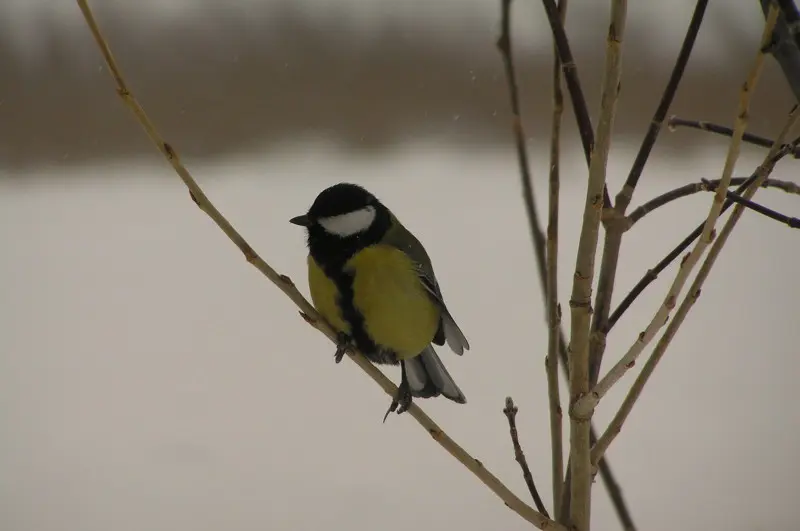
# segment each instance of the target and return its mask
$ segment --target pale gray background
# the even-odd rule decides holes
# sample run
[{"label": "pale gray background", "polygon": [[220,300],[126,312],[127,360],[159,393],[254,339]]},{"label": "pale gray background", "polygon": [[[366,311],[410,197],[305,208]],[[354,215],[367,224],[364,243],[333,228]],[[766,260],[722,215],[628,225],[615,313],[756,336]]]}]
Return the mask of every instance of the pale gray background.
[{"label": "pale gray background", "polygon": [[[379,423],[389,399],[348,362],[334,365],[332,345],[300,320],[292,304],[254,270],[191,201],[176,176],[151,148],[119,102],[74,6],[18,1],[1,8],[14,65],[29,64],[28,74],[0,79],[1,138],[0,231],[0,528],[10,531],[348,529],[527,529],[527,525],[441,449],[407,415]],[[450,434],[527,500],[500,409],[510,393],[520,407],[519,425],[528,458],[549,506],[549,446],[543,366],[546,332],[510,137],[501,74],[480,97],[431,121],[409,119],[381,149],[358,150],[338,138],[382,135],[402,114],[441,110],[448,96],[424,92],[365,122],[327,132],[312,112],[287,121],[298,131],[252,132],[248,152],[203,153],[220,131],[213,121],[180,128],[181,93],[196,90],[190,73],[170,80],[171,102],[154,79],[141,96],[157,123],[170,122],[168,136],[209,195],[266,260],[306,291],[302,232],[286,220],[304,211],[321,188],[343,179],[364,184],[382,198],[427,245],[450,307],[473,345],[462,359],[442,350],[442,357],[470,400],[466,407],[435,399],[423,405]],[[797,233],[748,212],[723,253],[699,301],[609,454],[640,530],[786,530],[795,529],[800,419],[793,404],[799,364],[797,354]],[[431,53],[461,58],[461,63],[444,62],[462,78],[455,84],[446,70],[420,73],[430,87],[443,77],[454,87],[473,83],[469,61],[502,74],[492,46],[498,9],[494,2],[305,2],[300,11],[323,31],[329,15],[352,23],[351,34],[377,37],[386,21],[428,36]],[[736,87],[703,90],[717,79],[742,77],[758,39],[762,17],[753,4],[728,14],[714,4],[692,65],[695,92],[680,94],[678,112],[732,121]],[[704,195],[664,209],[639,223],[624,245],[617,299],[705,214],[711,196]],[[684,182],[719,176],[727,144],[722,140],[684,131],[669,135],[642,181],[635,204]],[[662,2],[631,6],[631,33],[648,36],[664,58],[656,73],[637,67],[642,46],[626,48],[623,87],[665,78],[692,6],[687,1],[671,16]],[[190,10],[187,2],[133,9],[121,2],[96,2],[100,18],[126,15],[129,41],[147,43],[159,24],[184,28],[203,13],[205,33],[214,27],[215,1]],[[573,214],[583,201],[586,171],[581,152],[571,150],[564,163],[560,298],[566,308],[579,225]],[[623,136],[642,133],[659,93],[626,88],[638,108],[627,108],[610,166],[610,190],[618,190],[637,148]],[[57,90],[75,75],[66,66],[49,86],[37,64],[49,60],[46,29],[55,25],[78,44],[59,50],[59,61],[87,64],[82,81],[98,98],[77,106]],[[771,61],[753,107],[755,131],[774,135],[792,99]],[[674,274],[671,268],[623,320],[608,343],[608,356],[620,356],[650,319]],[[540,5],[519,9],[531,66],[547,73],[550,50]],[[393,107],[390,95],[358,86],[361,74],[354,66],[347,90],[331,96],[331,123],[348,124],[347,104],[371,98]],[[241,90],[243,99],[271,101],[272,91],[246,95],[248,82],[229,78],[227,98],[182,110],[189,123],[203,113],[225,114]],[[589,59],[605,29],[587,3],[573,2],[574,26],[587,40],[581,52]],[[601,485],[596,486],[594,521],[597,529],[614,529],[617,524]],[[160,67],[159,56],[143,52],[138,62],[124,63],[125,46],[117,52],[135,90],[138,72]],[[546,136],[547,79],[527,129],[534,140]],[[798,217],[798,197],[762,190],[757,196],[773,207]],[[546,148],[531,142],[537,191],[546,191]],[[602,428],[623,396],[621,387],[600,406],[596,418]],[[762,150],[746,148],[736,174],[747,174],[761,161]],[[719,45],[729,37],[720,20],[737,29],[742,55]],[[787,160],[775,176],[797,180],[797,161]],[[222,56],[233,62],[242,40],[232,34]],[[395,92],[413,66],[399,61]],[[277,56],[301,48],[301,38],[273,51]],[[306,65],[303,87],[314,95],[314,75]],[[23,94],[50,91],[39,107]],[[227,14],[253,9],[254,3],[241,2]],[[593,102],[598,81],[587,75]],[[737,61],[713,72],[731,53]],[[258,8],[266,21],[271,8]]]}]

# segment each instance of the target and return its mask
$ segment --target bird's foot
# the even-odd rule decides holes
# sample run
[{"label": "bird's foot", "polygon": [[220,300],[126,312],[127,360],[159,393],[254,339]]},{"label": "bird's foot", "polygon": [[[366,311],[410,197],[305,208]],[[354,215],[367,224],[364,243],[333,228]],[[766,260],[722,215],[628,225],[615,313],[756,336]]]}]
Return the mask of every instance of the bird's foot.
[{"label": "bird's foot", "polygon": [[770,37],[768,42],[760,49],[761,53],[766,54],[773,54],[777,51],[781,44],[777,36],[773,33]]},{"label": "bird's foot", "polygon": [[409,409],[412,403],[412,395],[408,383],[404,380],[398,388],[397,392],[390,405],[384,417],[383,421],[384,424],[389,414],[395,411],[400,415]]},{"label": "bird's foot", "polygon": [[340,363],[346,353],[354,351],[354,347],[351,339],[346,334],[342,333],[337,333],[337,346],[334,358],[336,364]]}]

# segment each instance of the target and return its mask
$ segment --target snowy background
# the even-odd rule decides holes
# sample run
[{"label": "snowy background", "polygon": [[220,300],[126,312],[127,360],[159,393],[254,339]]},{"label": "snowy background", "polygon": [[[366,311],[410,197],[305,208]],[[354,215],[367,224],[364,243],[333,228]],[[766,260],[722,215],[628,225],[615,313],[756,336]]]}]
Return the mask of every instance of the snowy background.
[{"label": "snowy background", "polygon": [[[189,199],[182,185],[119,102],[74,4],[13,0],[0,6],[6,65],[28,65],[28,74],[0,79],[0,502],[0,528],[6,531],[349,529],[525,529],[529,526],[440,448],[406,415],[379,422],[390,399],[349,362],[334,365],[332,344],[301,321],[293,305],[258,273]],[[215,122],[179,129],[181,102],[157,100],[158,84],[146,85],[141,99],[157,124],[168,121],[165,133],[210,197],[271,265],[292,277],[306,294],[303,233],[287,219],[304,211],[322,188],[339,181],[360,182],[380,197],[428,247],[449,305],[473,347],[462,359],[442,350],[442,358],[470,401],[465,407],[438,399],[422,403],[443,428],[525,500],[529,498],[513,455],[502,407],[507,394],[518,402],[521,438],[540,489],[549,506],[549,439],[544,371],[546,329],[507,119],[502,75],[474,103],[497,107],[497,117],[466,107],[397,126],[404,131],[364,150],[339,139],[369,137],[372,127],[393,127],[362,113],[346,133],[325,129],[310,116],[297,116],[290,131],[251,136],[245,149],[205,154]],[[694,309],[608,455],[641,531],[795,529],[800,418],[792,405],[799,371],[796,268],[800,255],[796,232],[748,212],[730,240]],[[441,41],[453,56],[484,46],[475,66],[502,73],[491,46],[499,11],[494,2],[308,2],[297,11],[321,31],[334,18],[367,50],[386,22]],[[735,84],[722,93],[703,92],[703,79],[741,77],[757,44],[763,20],[755,5],[724,12],[710,7],[693,63],[694,89],[673,112],[701,119],[687,110],[726,108],[718,120],[730,124],[735,108]],[[615,302],[705,215],[711,195],[698,195],[645,217],[625,240]],[[720,177],[726,141],[682,130],[664,134],[667,147],[657,147],[632,206],[686,182]],[[136,91],[136,73],[148,70],[149,36],[169,25],[213,27],[220,3],[129,3],[96,0],[98,18],[125,20],[129,42],[142,42],[140,61],[123,45],[117,54]],[[584,201],[586,169],[570,125],[564,167],[560,292],[566,309],[579,227],[574,213]],[[665,59],[657,71],[663,83],[693,7],[692,3],[631,5],[630,32],[649,37]],[[37,64],[53,60],[46,33],[54,27],[75,42],[59,51],[60,60],[84,65],[82,80],[104,98],[96,106],[58,101],[59,84],[44,86]],[[621,354],[649,321],[674,274],[670,268],[620,322],[607,344],[607,361]],[[754,131],[774,136],[792,99],[771,61],[753,107]],[[528,127],[535,182],[545,210],[547,112],[548,78]],[[623,106],[653,72],[624,68],[622,135],[640,135],[660,94],[652,93],[640,111]],[[518,10],[526,57],[549,62],[550,45],[543,15],[535,2]],[[603,29],[589,3],[573,2],[571,32],[580,34],[584,58],[596,57]],[[625,138],[613,146],[609,188],[617,192],[639,146]],[[619,525],[600,482],[595,489],[593,522],[598,530]],[[775,209],[800,218],[798,197],[763,189],[756,196]],[[598,408],[596,426],[605,427],[635,375],[629,374]],[[746,57],[729,66],[720,20],[736,28]],[[355,98],[392,102],[379,90],[362,90],[358,67],[345,74]],[[23,94],[49,91],[65,115],[46,114]],[[230,99],[182,109],[189,123],[203,113],[225,114]],[[746,147],[735,174],[746,175],[761,161],[763,150]],[[259,12],[265,21],[276,6],[237,1],[229,14]],[[773,176],[797,181],[797,161],[786,160]],[[331,123],[348,124],[348,113],[335,109],[346,91],[332,99]],[[442,100],[421,92],[419,107],[439,112]],[[76,106],[88,119],[58,135]],[[233,63],[242,40],[232,35],[224,52]],[[173,94],[196,89],[176,76],[169,82]],[[597,80],[587,76],[586,92],[596,101]],[[56,78],[68,88],[69,69],[64,67]],[[454,65],[471,85],[470,66]],[[248,86],[231,77],[229,93]],[[435,88],[438,73],[419,74]],[[407,115],[415,106],[411,98],[399,104]],[[640,49],[627,47],[633,65]]]}]

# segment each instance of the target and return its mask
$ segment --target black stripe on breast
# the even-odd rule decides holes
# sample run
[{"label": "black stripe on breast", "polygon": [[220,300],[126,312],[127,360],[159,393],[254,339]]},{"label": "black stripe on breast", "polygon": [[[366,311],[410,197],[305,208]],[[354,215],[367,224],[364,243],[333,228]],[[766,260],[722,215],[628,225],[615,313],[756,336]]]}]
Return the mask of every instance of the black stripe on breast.
[{"label": "black stripe on breast", "polygon": [[364,315],[355,307],[354,298],[354,273],[337,268],[333,271],[329,270],[325,272],[338,288],[339,296],[337,302],[343,318],[350,326],[350,334],[358,350],[373,363],[380,364],[398,364],[397,355],[378,346],[366,331]]}]

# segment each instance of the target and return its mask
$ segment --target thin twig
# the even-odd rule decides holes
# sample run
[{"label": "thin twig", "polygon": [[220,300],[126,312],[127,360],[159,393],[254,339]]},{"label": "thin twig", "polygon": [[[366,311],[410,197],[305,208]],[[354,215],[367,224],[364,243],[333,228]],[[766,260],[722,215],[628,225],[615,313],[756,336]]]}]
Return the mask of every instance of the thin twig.
[{"label": "thin twig", "polygon": [[[525,135],[522,122],[512,47],[510,26],[511,20],[511,0],[501,0],[501,33],[497,41],[497,45],[502,57],[506,74],[512,118],[512,128],[523,190],[523,198],[541,283],[546,290],[548,280],[544,276],[546,268],[546,243],[539,219],[525,142]],[[539,511],[545,514],[541,500],[535,488],[531,474],[524,459],[521,448],[517,450],[518,444],[514,422],[510,409],[514,405],[508,397],[505,411],[512,429],[512,440],[515,445],[516,458],[523,470],[523,474]],[[557,359],[553,358],[554,370],[557,385]],[[553,421],[551,409],[551,431]],[[513,415],[516,415],[516,408],[513,408]],[[548,386],[550,377],[548,373]]]},{"label": "thin twig", "polygon": [[[660,261],[651,269],[649,269],[625,297],[610,316],[605,334],[609,332],[631,306],[641,293],[653,282],[657,279],[659,275],[699,237],[705,224],[701,223]],[[800,145],[800,136],[794,142],[784,147],[773,160],[776,163],[791,150]],[[736,191],[737,194],[743,193],[757,177],[755,173],[739,186]],[[722,209],[722,213],[726,212],[734,203],[727,199]],[[789,183],[790,187],[796,189],[795,183]],[[642,219],[640,215],[637,219]]]},{"label": "thin twig", "polygon": [[[561,75],[561,65],[555,41],[553,47],[553,104],[551,128],[548,216],[546,253],[547,259],[546,301],[548,320],[548,350],[545,363],[548,389],[551,443],[551,466],[553,505],[553,512],[558,522],[562,515],[560,507],[562,497],[564,472],[562,413],[558,372],[558,355],[560,344],[561,310],[558,297],[558,263],[560,172],[560,140],[561,120],[563,112],[563,97]],[[559,17],[562,27],[565,20],[568,0],[560,0],[558,4]]]},{"label": "thin twig", "polygon": [[[586,102],[578,76],[577,65],[571,52],[568,38],[555,0],[542,0],[551,29],[560,60],[562,69],[578,127],[587,164],[591,166],[591,159],[594,149],[595,139],[594,132]],[[610,208],[612,204],[606,185],[603,189],[603,204]]]},{"label": "thin twig", "polygon": [[555,0],[542,0],[550,24],[556,49],[559,56],[561,66],[572,103],[573,111],[575,115],[587,164],[589,164],[594,146],[594,132],[585,98],[579,78],[576,63],[573,57],[560,12]]},{"label": "thin twig", "polygon": [[570,356],[570,433],[571,458],[570,523],[578,531],[590,531],[592,471],[590,461],[590,429],[591,411],[581,415],[573,406],[590,390],[589,341],[591,310],[591,296],[596,253],[603,207],[603,192],[606,182],[606,171],[619,92],[619,83],[621,72],[622,45],[627,7],[627,0],[613,0],[611,4],[611,19],[608,30],[603,85],[601,92],[600,114],[595,137],[596,143],[592,152],[586,196],[570,301],[571,315]]},{"label": "thin twig", "polygon": [[512,128],[520,173],[524,204],[526,212],[541,284],[543,289],[546,289],[546,240],[539,221],[525,141],[525,135],[522,122],[511,40],[510,26],[511,20],[510,12],[512,0],[501,0],[501,32],[496,43],[503,59],[509,95],[512,118]]},{"label": "thin twig", "polygon": [[503,411],[508,420],[510,434],[515,455],[515,459],[520,466],[526,484],[537,508],[543,515],[549,518],[549,514],[539,494],[519,440],[518,430],[516,424],[516,417],[518,410],[511,397],[507,397]]},{"label": "thin twig", "polygon": [[[243,253],[248,262],[252,264],[296,304],[308,323],[325,335],[335,343],[336,335],[297,289],[289,278],[279,274],[262,259],[214,206],[180,161],[176,151],[164,141],[128,88],[88,5],[86,0],[76,0],[103,55],[110,72],[117,85],[117,90],[127,107],[134,113],[149,136],[159,150],[168,160],[189,190],[192,198],[199,208],[209,216]],[[536,511],[515,495],[479,461],[469,454],[451,438],[415,403],[408,411],[411,415],[439,445],[460,462],[477,477],[509,507],[524,519],[540,529],[567,531],[564,527]],[[390,396],[395,396],[397,388],[381,371],[357,352],[349,356],[363,370]]]},{"label": "thin twig", "polygon": [[[668,125],[670,130],[680,127],[685,127],[730,137],[734,134],[732,129],[721,125],[705,121],[690,120],[673,116],[669,118]],[[771,147],[774,142],[770,139],[745,132],[742,138],[743,142],[767,148]],[[794,149],[790,154],[795,158],[800,158],[800,149]]]},{"label": "thin twig", "polygon": [[[625,354],[591,391],[580,398],[574,406],[577,415],[589,415],[608,391],[634,364],[640,354],[666,322],[677,301],[692,270],[714,238],[714,226],[721,212],[734,167],[740,151],[742,137],[747,125],[750,100],[762,70],[764,55],[761,49],[769,39],[777,16],[777,9],[773,9],[772,13],[764,27],[761,44],[747,78],[741,89],[734,130],[719,186],[716,191],[701,236],[690,253],[683,260],[676,276],[663,302],[644,331],[640,333],[638,337]],[[777,151],[781,146],[776,146],[770,152]]]},{"label": "thin twig", "polygon": [[[674,201],[694,194],[703,191],[715,190],[720,183],[720,179],[708,180],[703,179],[699,182],[687,184],[664,193],[648,201],[634,210],[627,218],[628,219],[626,230],[628,230],[646,215],[661,207]],[[768,179],[763,183],[762,187],[779,189],[787,193],[800,195],[800,185],[793,182],[774,179]],[[730,186],[739,186],[748,181],[747,177],[731,178]],[[726,209],[723,206],[723,213]],[[738,193],[733,193],[738,197]]]},{"label": "thin twig", "polygon": [[652,118],[647,132],[643,140],[625,183],[615,198],[614,209],[606,213],[604,220],[606,229],[600,270],[592,320],[592,332],[590,348],[590,385],[594,386],[598,380],[606,343],[606,336],[603,332],[607,323],[613,294],[623,235],[627,228],[625,215],[639,180],[660,132],[667,113],[676,93],[692,51],[704,17],[708,0],[698,0],[669,80]]},{"label": "thin twig", "polygon": [[[697,275],[664,333],[657,343],[653,352],[632,386],[623,403],[606,430],[592,449],[592,460],[595,461],[603,456],[611,443],[619,433],[624,423],[642,392],[643,388],[678,331],[688,313],[699,296],[701,289],[726,241],[744,211],[744,206],[737,204],[712,246]],[[785,126],[765,160],[755,172],[756,178],[744,193],[744,199],[750,200],[774,168],[778,153],[788,149],[782,145],[790,130],[800,118],[800,107],[795,106]]]},{"label": "thin twig", "polygon": [[[530,231],[532,237],[534,250],[540,282],[544,290],[548,290],[549,275],[544,274],[547,270],[546,256],[548,249],[538,216],[525,142],[525,136],[521,118],[521,114],[512,48],[510,27],[511,17],[511,0],[501,0],[501,32],[496,44],[502,57],[506,74],[512,117],[512,129],[514,137],[523,191],[523,198]],[[556,357],[550,362],[546,357],[546,364],[552,365],[552,371],[548,370],[548,386],[551,385],[551,372],[555,374],[555,393],[558,393],[557,361]],[[560,402],[555,402],[558,409],[558,427],[560,436]],[[551,432],[555,433],[553,426],[552,394],[551,397]],[[556,330],[550,332],[557,336],[560,331],[558,322]],[[557,483],[561,483],[561,472],[559,472]],[[553,452],[557,450],[553,444]],[[554,392],[551,386],[550,393]],[[560,453],[564,451],[559,448]]]},{"label": "thin twig", "polygon": [[[726,191],[726,198],[744,207],[752,210],[778,222],[793,228],[800,228],[800,219],[793,217],[787,216],[753,201],[747,199],[731,191]],[[709,191],[714,191],[715,187],[709,180],[703,180],[703,185],[704,183]],[[763,182],[766,184],[767,180]]]}]

